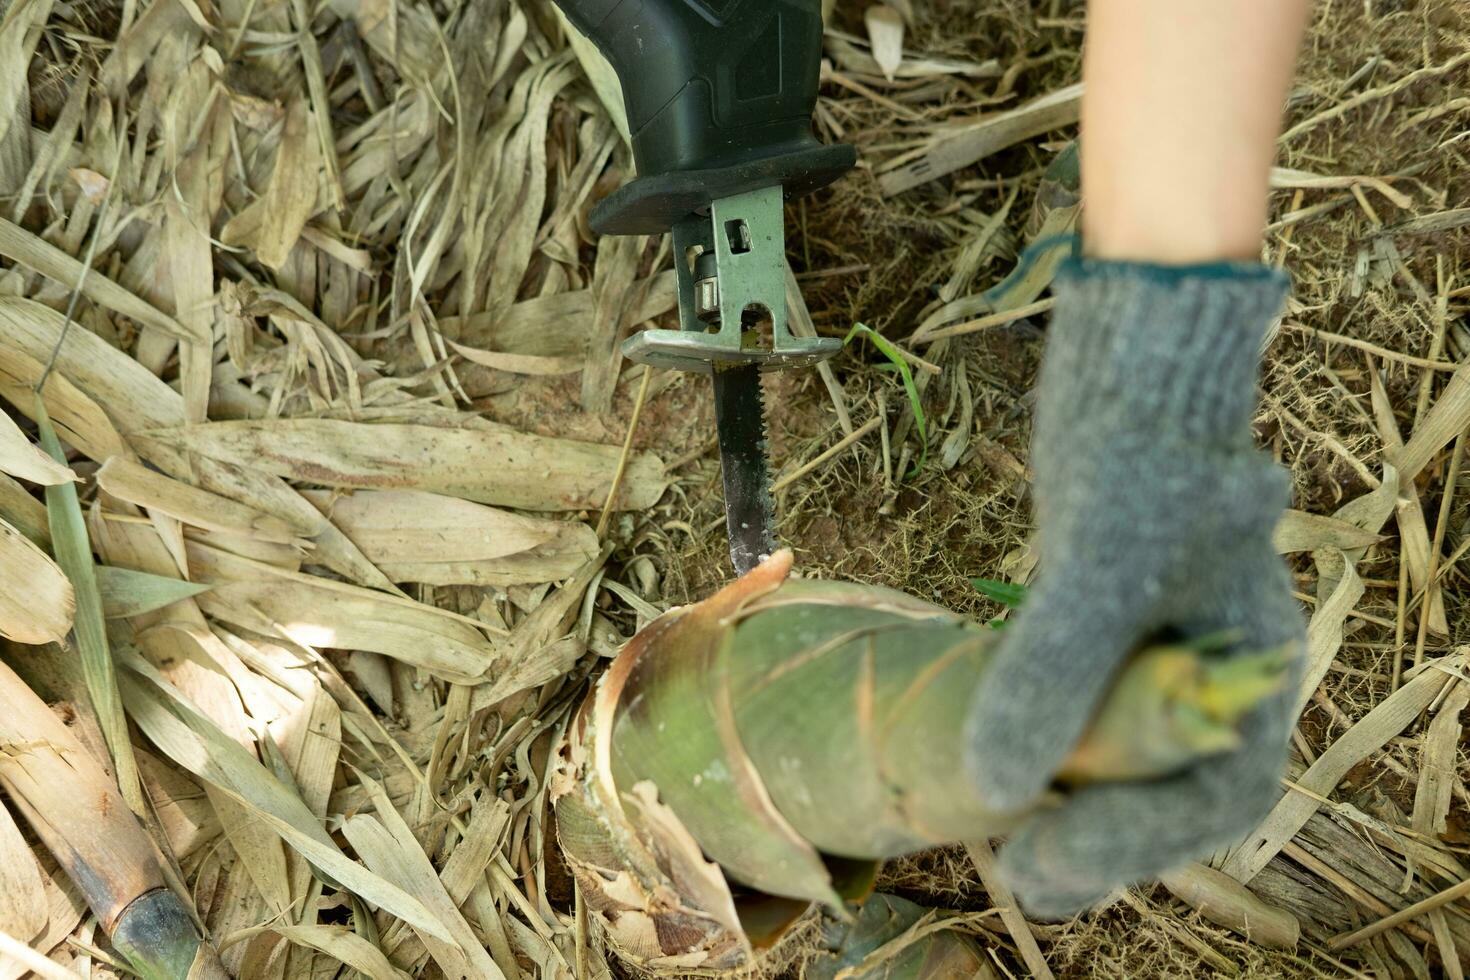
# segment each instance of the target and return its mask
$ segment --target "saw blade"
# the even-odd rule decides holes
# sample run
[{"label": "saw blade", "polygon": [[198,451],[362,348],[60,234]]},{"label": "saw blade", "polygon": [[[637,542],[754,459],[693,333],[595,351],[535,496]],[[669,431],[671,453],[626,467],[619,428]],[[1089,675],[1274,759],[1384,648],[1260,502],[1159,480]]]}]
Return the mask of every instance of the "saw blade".
[{"label": "saw blade", "polygon": [[716,368],[713,374],[714,397],[731,559],[737,573],[743,576],[775,550],[775,507],[768,456],[761,373],[755,364]]}]

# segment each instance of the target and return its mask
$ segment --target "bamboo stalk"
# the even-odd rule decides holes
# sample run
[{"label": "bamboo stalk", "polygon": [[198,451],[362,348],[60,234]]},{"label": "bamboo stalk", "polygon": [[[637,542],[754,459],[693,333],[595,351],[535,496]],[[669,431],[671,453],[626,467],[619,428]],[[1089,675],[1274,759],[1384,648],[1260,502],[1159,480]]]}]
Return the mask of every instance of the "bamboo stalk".
[{"label": "bamboo stalk", "polygon": [[0,783],[31,828],[76,885],[119,951],[144,980],[182,980],[225,976],[210,943],[202,942],[185,907],[166,885],[151,842],[107,772],[64,723],[5,663],[0,664],[0,771]]}]

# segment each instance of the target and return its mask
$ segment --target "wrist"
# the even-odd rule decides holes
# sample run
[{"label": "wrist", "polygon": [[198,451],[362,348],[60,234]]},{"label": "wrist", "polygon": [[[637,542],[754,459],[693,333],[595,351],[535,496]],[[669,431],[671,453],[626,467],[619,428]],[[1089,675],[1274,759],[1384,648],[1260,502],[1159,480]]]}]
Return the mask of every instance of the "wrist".
[{"label": "wrist", "polygon": [[1214,442],[1246,438],[1256,403],[1258,364],[1265,338],[1285,299],[1288,283],[1282,272],[1253,262],[1215,262],[1192,265],[1168,265],[1075,258],[1063,264],[1054,286],[1056,302],[1042,374],[1042,403],[1038,410],[1039,428],[1079,426],[1090,431],[1131,431],[1169,438]]}]

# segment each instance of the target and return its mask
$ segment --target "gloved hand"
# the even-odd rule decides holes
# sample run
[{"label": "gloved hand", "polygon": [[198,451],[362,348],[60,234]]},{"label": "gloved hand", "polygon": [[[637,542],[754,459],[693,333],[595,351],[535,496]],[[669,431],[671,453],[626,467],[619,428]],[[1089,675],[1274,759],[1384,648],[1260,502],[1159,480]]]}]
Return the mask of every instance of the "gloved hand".
[{"label": "gloved hand", "polygon": [[[966,731],[970,777],[1001,810],[1020,809],[1037,799],[1076,742],[1126,656],[1164,629],[1192,637],[1229,635],[1232,652],[1259,652],[1291,644],[1300,653],[1305,633],[1285,566],[1271,546],[1271,532],[1289,496],[1286,475],[1252,447],[1259,349],[1288,289],[1284,274],[1249,262],[1176,268],[1073,258],[1062,268],[1054,287],[1056,303],[1040,379],[1031,458],[1040,542],[1040,579],[1006,630],[997,659],[985,674]],[[1289,684],[1246,717],[1239,749],[1160,781],[1087,786],[1026,822],[1001,851],[999,869],[1029,914],[1054,919],[1081,911],[1119,886],[1147,879],[1241,839],[1278,799],[1300,669],[1298,656]]]}]

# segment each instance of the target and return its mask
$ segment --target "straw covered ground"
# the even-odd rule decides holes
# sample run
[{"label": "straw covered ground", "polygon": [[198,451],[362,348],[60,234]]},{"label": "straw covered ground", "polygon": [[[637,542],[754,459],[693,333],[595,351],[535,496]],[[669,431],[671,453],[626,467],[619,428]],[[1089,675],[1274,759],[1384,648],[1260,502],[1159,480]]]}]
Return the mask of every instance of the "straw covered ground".
[{"label": "straw covered ground", "polygon": [[[389,911],[411,895],[512,979],[618,975],[557,856],[547,797],[556,738],[609,655],[662,608],[705,596],[728,576],[708,383],[631,367],[617,353],[628,331],[671,318],[668,247],[659,239],[596,238],[586,215],[632,169],[605,66],[571,42],[547,0],[0,0],[0,612],[6,705],[41,694],[144,811],[168,881],[190,896],[229,968],[246,977],[351,975],[338,958],[384,976],[490,975],[483,959],[424,938]],[[1218,925],[1162,885],[1128,892],[1106,910],[1066,925],[1024,925],[986,888],[982,848],[943,850],[892,864],[887,889],[944,911],[985,946],[996,976],[1459,976],[1470,947],[1470,815],[1462,757],[1470,491],[1460,477],[1470,399],[1470,10],[1463,0],[1322,0],[1291,99],[1265,257],[1294,275],[1296,294],[1267,354],[1258,437],[1295,475],[1295,502],[1277,534],[1311,623],[1310,684],[1285,799],[1255,836],[1216,863],[1302,929],[1295,948],[1272,948]],[[1026,244],[1072,228],[1078,209],[1064,165],[1075,125],[1084,8],[1061,0],[904,0],[876,19],[843,0],[830,16],[818,129],[861,150],[856,172],[788,212],[794,313],[828,336],[864,322],[902,349],[922,412],[874,342],[858,337],[824,370],[768,380],[783,527],[803,573],[888,584],[982,617],[1001,611],[969,579],[1027,579],[1029,390],[1043,345],[1049,260],[1020,264]],[[26,946],[56,975],[112,976],[105,934],[37,837],[6,770],[47,747],[7,718],[0,735],[0,977],[24,976]],[[795,939],[763,971],[795,973],[804,951]],[[62,462],[34,447],[54,427]]]}]

